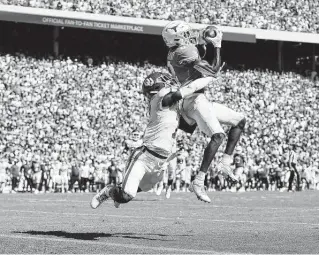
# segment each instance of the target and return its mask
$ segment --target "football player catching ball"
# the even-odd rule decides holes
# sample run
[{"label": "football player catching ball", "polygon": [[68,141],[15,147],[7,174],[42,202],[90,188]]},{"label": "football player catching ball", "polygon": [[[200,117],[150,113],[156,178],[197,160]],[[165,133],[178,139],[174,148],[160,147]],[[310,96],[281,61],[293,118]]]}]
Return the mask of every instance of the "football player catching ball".
[{"label": "football player catching ball", "polygon": [[[195,93],[184,98],[182,102],[181,109],[182,123],[186,123],[186,128],[192,132],[198,126],[201,131],[211,138],[211,139],[205,150],[202,162],[198,173],[190,188],[197,196],[201,200],[205,202],[211,202],[204,188],[204,184],[205,176],[212,161],[219,147],[226,136],[226,135],[220,124],[226,124],[231,126],[228,136],[227,144],[222,159],[217,165],[217,169],[225,175],[230,177],[234,182],[238,181],[231,170],[232,156],[236,145],[244,128],[246,120],[244,114],[236,112],[224,105],[209,101],[204,94],[204,90],[200,90]],[[187,85],[195,81],[200,82],[206,77],[218,72],[221,68],[220,52],[222,37],[222,32],[213,26],[209,26],[203,30],[193,30],[190,25],[182,21],[173,21],[168,23],[162,32],[162,36],[165,43],[169,49],[167,60],[168,67],[173,76],[177,78],[182,87]],[[212,66],[200,57],[197,45],[202,45],[204,49],[208,45],[213,45],[215,56]],[[181,129],[186,130],[181,125]]]}]

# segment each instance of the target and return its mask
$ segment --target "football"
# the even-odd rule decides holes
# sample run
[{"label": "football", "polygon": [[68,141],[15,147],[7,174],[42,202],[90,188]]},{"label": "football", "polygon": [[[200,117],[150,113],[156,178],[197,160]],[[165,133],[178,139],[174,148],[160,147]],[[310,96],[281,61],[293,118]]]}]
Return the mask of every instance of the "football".
[{"label": "football", "polygon": [[218,28],[214,26],[209,26],[205,29],[204,34],[204,39],[209,38],[207,37],[212,38],[213,38],[217,36],[217,34]]}]

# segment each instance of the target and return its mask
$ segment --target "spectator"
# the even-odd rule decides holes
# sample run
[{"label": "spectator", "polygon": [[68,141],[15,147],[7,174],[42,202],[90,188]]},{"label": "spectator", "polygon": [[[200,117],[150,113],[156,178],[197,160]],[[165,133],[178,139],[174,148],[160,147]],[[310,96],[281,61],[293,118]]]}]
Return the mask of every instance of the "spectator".
[{"label": "spectator", "polygon": [[[46,160],[50,163],[50,186],[54,191],[56,184],[55,177],[59,176],[63,158],[67,162],[78,162],[84,159],[96,159],[98,155],[103,155],[103,179],[106,184],[110,173],[111,182],[116,183],[117,175],[113,168],[120,167],[127,157],[123,153],[127,141],[134,130],[143,131],[146,121],[147,105],[143,103],[143,96],[139,93],[142,79],[153,71],[165,71],[164,67],[141,63],[110,62],[106,64],[88,66],[77,60],[67,59],[37,59],[20,54],[0,56],[0,97],[2,102],[0,108],[1,117],[0,157],[12,153],[21,157],[23,164],[21,168],[28,184],[25,188],[33,189],[32,178],[30,181],[30,162],[36,157],[40,163]],[[222,102],[234,109],[239,109],[247,113],[247,127],[239,143],[242,148],[242,153],[247,160],[247,169],[252,169],[251,179],[256,166],[269,166],[277,172],[279,159],[284,155],[287,141],[293,138],[298,142],[300,163],[311,162],[317,167],[319,136],[317,89],[312,81],[294,73],[280,73],[268,71],[248,70],[227,70],[221,75],[219,84],[215,84],[206,92],[211,101]],[[190,137],[181,132],[178,137],[189,150],[188,160],[192,166],[192,177],[198,169],[199,156],[207,140],[196,132]],[[88,165],[79,166],[82,189],[87,190],[86,180],[93,171]],[[107,165],[113,158],[113,167],[108,173]],[[70,171],[71,165],[66,171]]]},{"label": "spectator", "polygon": [[88,186],[89,184],[89,177],[90,175],[93,171],[90,160],[86,160],[85,163],[86,164],[82,164],[81,169],[81,180],[80,184],[81,188],[81,192],[89,192]]},{"label": "spectator", "polygon": [[302,32],[319,33],[319,19],[318,14],[319,2],[311,0],[304,0],[299,2],[286,0],[280,1],[257,0],[257,1],[248,0],[240,1],[209,1],[199,0],[195,2],[191,0],[181,1],[171,1],[167,0],[155,1],[149,1],[146,5],[144,1],[132,1],[128,0],[120,1],[104,1],[100,0],[92,1],[86,1],[82,0],[74,2],[73,0],[59,1],[55,1],[37,0],[13,2],[6,0],[0,0],[0,3],[5,4],[29,6],[39,8],[52,8],[62,10],[76,11],[111,15],[153,19],[170,20],[174,19],[184,20],[188,22],[209,24],[208,23],[227,26],[289,31],[296,32]]},{"label": "spectator", "polygon": [[18,185],[20,176],[20,170],[18,165],[18,161],[16,160],[15,159],[10,169],[12,180],[11,178],[12,187],[12,191],[10,192],[15,193],[16,193],[17,189],[18,189]]},{"label": "spectator", "polygon": [[77,162],[73,160],[72,164],[71,165],[71,169],[70,182],[69,191],[73,193],[75,192],[75,190],[74,186],[77,182],[77,186],[80,187],[80,172],[79,167]]}]

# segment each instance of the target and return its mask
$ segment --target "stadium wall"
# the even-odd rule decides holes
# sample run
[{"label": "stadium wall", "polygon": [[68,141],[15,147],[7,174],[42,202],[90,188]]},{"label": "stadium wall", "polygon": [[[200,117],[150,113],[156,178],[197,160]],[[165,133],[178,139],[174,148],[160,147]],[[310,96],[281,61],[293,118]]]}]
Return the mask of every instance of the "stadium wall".
[{"label": "stadium wall", "polygon": [[[65,11],[16,6],[4,5],[0,5],[0,20],[7,21],[30,23],[57,26],[73,27],[80,28],[112,31],[149,34],[160,35],[163,28],[167,23],[169,21],[116,16]],[[245,42],[250,43],[255,43],[257,39],[264,40],[268,40],[294,42],[305,43],[319,44],[319,35],[317,34],[294,32],[280,31],[276,31],[260,29],[244,28],[219,26],[224,33],[223,39],[227,41]],[[203,24],[191,24],[196,28],[200,28],[206,25]]]}]

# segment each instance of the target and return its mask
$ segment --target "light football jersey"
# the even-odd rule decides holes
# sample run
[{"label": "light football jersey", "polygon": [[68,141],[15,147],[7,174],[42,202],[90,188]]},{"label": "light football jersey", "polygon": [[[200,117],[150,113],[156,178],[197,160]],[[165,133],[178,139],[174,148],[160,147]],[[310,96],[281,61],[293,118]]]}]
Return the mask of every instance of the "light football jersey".
[{"label": "light football jersey", "polygon": [[162,100],[164,96],[171,92],[171,88],[163,88],[151,99],[150,104],[150,113],[149,122],[146,128],[143,139],[144,145],[151,150],[163,156],[168,157],[172,152],[173,146],[175,139],[177,129],[179,124],[179,120],[178,103],[175,104],[169,107],[162,107]]}]

